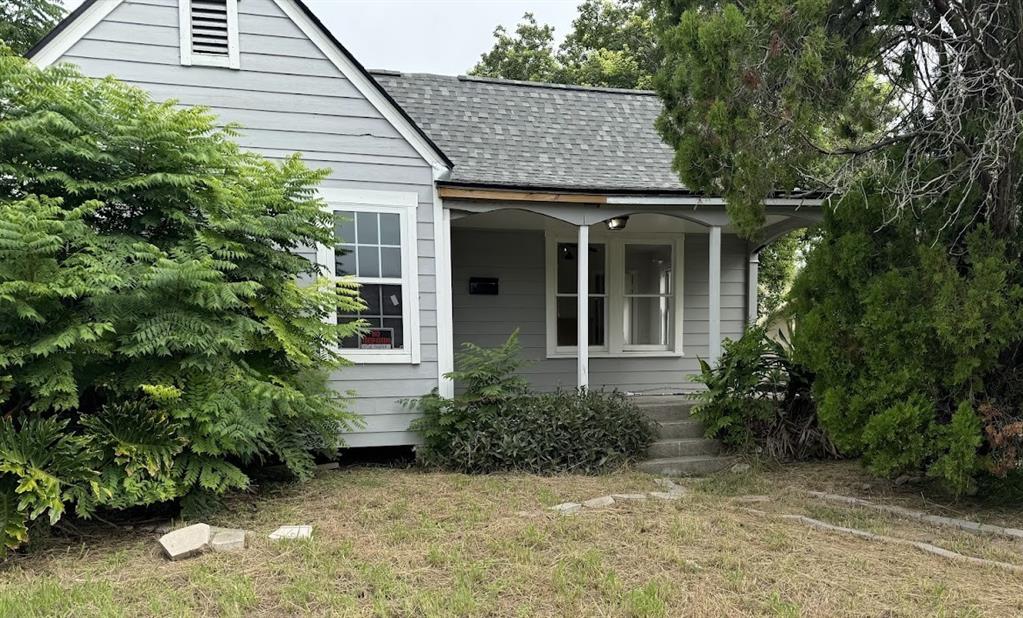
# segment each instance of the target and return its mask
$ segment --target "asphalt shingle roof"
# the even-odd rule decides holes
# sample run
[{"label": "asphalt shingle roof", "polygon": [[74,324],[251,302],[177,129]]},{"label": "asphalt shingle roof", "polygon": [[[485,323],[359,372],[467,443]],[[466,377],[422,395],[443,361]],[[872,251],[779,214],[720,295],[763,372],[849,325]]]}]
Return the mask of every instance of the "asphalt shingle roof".
[{"label": "asphalt shingle roof", "polygon": [[373,76],[455,164],[449,183],[491,185],[528,188],[558,188],[591,191],[655,191],[674,192],[686,190],[672,169],[672,150],[662,142],[653,125],[661,109],[660,99],[652,92],[564,86],[482,78],[401,73],[378,71]]}]

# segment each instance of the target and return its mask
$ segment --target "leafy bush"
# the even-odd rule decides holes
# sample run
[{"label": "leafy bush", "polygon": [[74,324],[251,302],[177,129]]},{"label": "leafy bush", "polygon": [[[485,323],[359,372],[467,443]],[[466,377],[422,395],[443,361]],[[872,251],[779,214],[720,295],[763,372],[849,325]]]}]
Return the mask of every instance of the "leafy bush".
[{"label": "leafy bush", "polygon": [[620,466],[640,456],[653,440],[654,425],[620,393],[560,391],[554,393],[530,394],[525,381],[514,372],[522,366],[517,334],[513,334],[501,347],[486,349],[467,343],[456,358],[456,370],[449,375],[465,390],[453,399],[442,398],[436,392],[411,402],[424,415],[412,425],[425,441],[416,454],[421,464],[470,473],[485,473],[514,470],[543,474],[566,472],[594,473]]},{"label": "leafy bush", "polygon": [[773,457],[799,460],[835,456],[836,450],[818,423],[815,404],[811,395],[812,373],[791,360],[791,347],[786,340],[778,341],[769,338],[765,327],[752,327],[738,340],[725,342],[722,356],[714,368],[701,360],[701,375],[696,378],[708,388],[696,396],[702,401],[692,413],[704,423],[708,437],[720,438],[726,445],[739,450],[752,450],[756,448]]},{"label": "leafy bush", "polygon": [[309,170],[295,157],[277,166],[239,149],[207,110],[152,102],[146,93],[111,80],[91,80],[65,66],[39,70],[20,58],[0,52],[0,546],[11,548],[25,541],[29,522],[43,516],[54,523],[70,504],[84,517],[98,508],[120,508],[247,486],[243,465],[267,458],[279,459],[299,476],[310,474],[314,449],[337,449],[339,432],[356,421],[341,397],[326,387],[326,372],[341,362],[332,343],[355,327],[330,325],[325,319],[338,307],[357,308],[354,285],[316,280],[316,268],[296,250],[333,241],[333,223],[314,193],[325,172]]},{"label": "leafy bush", "polygon": [[1023,389],[1018,387],[1020,327],[1023,322],[1023,289],[1018,250],[1009,242],[995,239],[985,225],[963,234],[946,227],[942,213],[926,211],[913,218],[890,219],[879,204],[852,195],[838,207],[826,212],[821,241],[814,247],[794,285],[792,305],[801,322],[794,334],[795,359],[815,373],[814,391],[822,424],[843,453],[862,454],[869,468],[882,476],[922,470],[958,493],[972,488],[979,472],[1005,474],[1018,469]]}]

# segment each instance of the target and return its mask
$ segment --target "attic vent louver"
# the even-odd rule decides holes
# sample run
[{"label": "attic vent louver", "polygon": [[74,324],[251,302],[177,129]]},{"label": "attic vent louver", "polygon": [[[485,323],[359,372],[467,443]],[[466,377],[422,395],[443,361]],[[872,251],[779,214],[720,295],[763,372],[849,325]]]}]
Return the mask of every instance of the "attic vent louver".
[{"label": "attic vent louver", "polygon": [[201,65],[239,68],[238,51],[237,0],[179,0],[182,65]]},{"label": "attic vent louver", "polygon": [[192,0],[190,17],[191,21],[192,42],[192,52],[198,54],[207,54],[228,57],[229,53],[228,14],[226,0]]}]

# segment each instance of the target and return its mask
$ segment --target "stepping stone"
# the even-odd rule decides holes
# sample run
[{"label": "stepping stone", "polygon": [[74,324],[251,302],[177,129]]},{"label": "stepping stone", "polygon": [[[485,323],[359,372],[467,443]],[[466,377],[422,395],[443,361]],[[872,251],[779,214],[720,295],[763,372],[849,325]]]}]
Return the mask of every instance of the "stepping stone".
[{"label": "stepping stone", "polygon": [[209,545],[211,534],[210,526],[200,523],[169,532],[160,538],[159,542],[166,556],[173,561],[185,559],[205,551]]},{"label": "stepping stone", "polygon": [[569,515],[574,514],[580,511],[582,507],[580,503],[567,502],[550,507],[550,510],[557,512],[562,515]]},{"label": "stepping stone", "polygon": [[211,549],[216,552],[230,552],[244,550],[246,546],[246,531],[242,529],[213,528],[210,544]]},{"label": "stepping stone", "polygon": [[311,538],[312,532],[312,526],[308,525],[285,525],[281,526],[269,535],[270,540],[295,539],[300,539]]},{"label": "stepping stone", "polygon": [[679,492],[648,492],[651,497],[663,500],[678,500],[683,494]]},{"label": "stepping stone", "polygon": [[339,469],[339,462],[327,462],[329,463],[320,464],[316,466],[316,472],[320,472],[334,470]]},{"label": "stepping stone", "polygon": [[647,498],[646,494],[638,493],[630,493],[626,494],[612,494],[612,497],[617,501],[645,501]]},{"label": "stepping stone", "polygon": [[586,508],[600,508],[610,506],[615,503],[615,499],[611,496],[602,496],[588,500],[587,500],[582,503]]},{"label": "stepping stone", "polygon": [[745,496],[741,496],[734,498],[734,501],[740,503],[759,503],[768,502],[771,500],[770,496],[764,495],[749,495]]},{"label": "stepping stone", "polygon": [[751,470],[751,466],[746,463],[737,463],[730,468],[731,473],[746,473]]},{"label": "stepping stone", "polygon": [[270,540],[295,539],[303,539],[310,538],[312,533],[312,526],[308,525],[287,525],[280,527],[269,535]]}]

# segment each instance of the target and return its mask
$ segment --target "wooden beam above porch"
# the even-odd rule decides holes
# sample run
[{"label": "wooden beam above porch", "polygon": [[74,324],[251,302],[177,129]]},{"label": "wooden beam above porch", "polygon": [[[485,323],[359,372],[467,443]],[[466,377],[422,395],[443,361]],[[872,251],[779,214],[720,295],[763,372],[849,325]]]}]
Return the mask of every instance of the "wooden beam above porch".
[{"label": "wooden beam above porch", "polygon": [[472,189],[442,186],[438,188],[438,193],[441,198],[452,199],[463,199],[497,201],[514,201],[560,203],[585,204],[607,204],[607,196],[594,194],[519,191],[503,189]]}]

